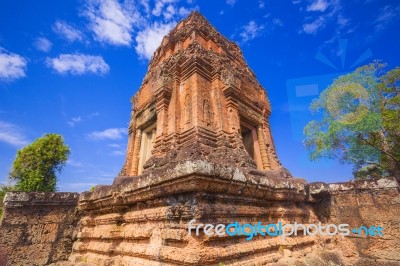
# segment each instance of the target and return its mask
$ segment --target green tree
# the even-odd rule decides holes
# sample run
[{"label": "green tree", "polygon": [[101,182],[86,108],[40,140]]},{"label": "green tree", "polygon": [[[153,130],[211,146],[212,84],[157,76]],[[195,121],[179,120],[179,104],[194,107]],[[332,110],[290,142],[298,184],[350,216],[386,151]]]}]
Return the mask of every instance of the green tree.
[{"label": "green tree", "polygon": [[16,158],[13,164],[12,170],[9,175],[10,179],[16,181],[14,188],[14,190],[23,191],[41,191],[50,192],[56,190],[57,174],[61,171],[67,160],[70,152],[69,147],[65,145],[62,136],[55,134],[46,134],[29,145],[19,150],[18,150]]},{"label": "green tree", "polygon": [[349,74],[341,76],[322,92],[319,98],[314,100],[311,105],[311,110],[315,113],[319,112],[321,119],[310,121],[304,129],[305,139],[304,143],[310,154],[311,160],[317,160],[323,157],[339,159],[343,163],[349,163],[354,166],[353,173],[356,179],[373,178],[378,178],[382,176],[394,176],[400,181],[400,68],[397,67],[387,72],[384,69],[386,65],[375,61],[374,63],[361,67]]}]

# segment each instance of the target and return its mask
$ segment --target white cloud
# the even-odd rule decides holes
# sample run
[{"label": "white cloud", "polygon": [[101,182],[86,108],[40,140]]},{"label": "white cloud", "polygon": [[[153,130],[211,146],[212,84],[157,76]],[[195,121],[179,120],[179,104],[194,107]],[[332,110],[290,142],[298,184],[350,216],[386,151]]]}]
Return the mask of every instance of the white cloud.
[{"label": "white cloud", "polygon": [[324,12],[328,7],[328,2],[325,0],[316,0],[310,4],[307,8],[307,11],[315,11]]},{"label": "white cloud", "polygon": [[26,137],[22,134],[21,129],[17,126],[13,124],[2,121],[0,121],[0,142],[4,142],[10,145],[17,147],[21,147],[27,145],[29,142]]},{"label": "white cloud", "polygon": [[90,23],[89,27],[94,33],[96,40],[114,45],[127,46],[131,44],[132,40],[133,25],[142,21],[140,13],[135,8],[134,4],[129,1],[125,1],[124,4],[120,4],[117,0],[89,0],[84,15],[89,19]]},{"label": "white cloud", "polygon": [[126,152],[124,148],[124,147],[119,144],[115,143],[111,143],[113,144],[108,144],[108,147],[112,148],[113,150],[109,153],[113,156],[124,156]]},{"label": "white cloud", "polygon": [[73,127],[77,124],[81,122],[82,122],[82,118],[80,116],[78,117],[74,117],[70,119],[72,120],[68,121],[67,120],[67,124],[71,127]]},{"label": "white cloud", "polygon": [[175,6],[170,5],[169,4],[163,13],[163,15],[166,20],[170,20],[176,13],[176,11],[174,7]]},{"label": "white cloud", "polygon": [[261,0],[259,2],[259,8],[262,9],[265,7],[265,2]]},{"label": "white cloud", "polygon": [[96,117],[100,115],[100,113],[98,112],[95,112],[91,113],[86,117],[90,119]]},{"label": "white cloud", "polygon": [[81,122],[86,121],[96,117],[100,115],[100,113],[98,112],[94,112],[87,115],[82,118],[81,116],[73,117],[68,121],[67,120],[67,124],[71,127],[73,127],[79,123],[83,123]]},{"label": "white cloud", "polygon": [[114,140],[121,139],[123,136],[127,134],[127,129],[125,128],[111,128],[101,131],[95,131],[88,134],[88,137],[95,140],[107,140],[105,139]]},{"label": "white cloud", "polygon": [[107,145],[112,148],[120,148],[121,146],[121,145],[116,143],[112,143],[112,144]]},{"label": "white cloud", "polygon": [[116,150],[112,151],[111,155],[116,156],[121,156],[125,155],[125,152],[120,150]]},{"label": "white cloud", "polygon": [[145,13],[148,14],[150,13],[150,5],[149,0],[140,0],[140,4],[144,7]]},{"label": "white cloud", "polygon": [[67,164],[75,167],[82,167],[82,163],[78,161],[76,161],[73,159],[68,159]]},{"label": "white cloud", "polygon": [[155,3],[154,9],[152,10],[152,14],[155,16],[159,16],[161,15],[163,10],[164,10],[164,6],[168,4],[172,4],[177,2],[180,0],[156,0]]},{"label": "white cloud", "polygon": [[234,5],[236,2],[236,0],[227,0],[226,3],[231,6],[235,6]]},{"label": "white cloud", "polygon": [[377,12],[379,12],[378,16],[374,22],[375,26],[375,30],[377,30],[377,31],[385,29],[387,25],[391,23],[394,19],[398,18],[398,17],[400,13],[400,5],[399,5],[396,7],[394,7],[390,5],[386,5],[386,6],[382,8]]},{"label": "white cloud", "polygon": [[142,59],[143,58],[150,59],[155,51],[161,43],[163,37],[173,28],[175,24],[174,22],[163,24],[157,22],[152,25],[139,32],[136,37],[137,44],[135,48],[136,51]]},{"label": "white cloud", "polygon": [[[185,16],[189,15],[189,14],[191,11],[191,9],[188,9],[184,7],[180,7],[178,12],[181,17],[185,17]],[[195,8],[196,9],[198,9],[197,5]]]},{"label": "white cloud", "polygon": [[[93,33],[95,40],[103,43],[120,46],[130,46],[135,40],[135,49],[140,58],[146,59],[150,59],[153,53],[160,43],[164,35],[168,33],[179,19],[188,15],[194,9],[198,9],[197,6],[188,6],[181,4],[181,0],[156,0],[151,2],[148,0],[86,0],[86,4],[82,13],[89,21],[89,28]],[[188,2],[189,5],[194,3]]]},{"label": "white cloud", "polygon": [[282,20],[281,20],[277,18],[273,18],[272,21],[273,24],[277,26],[283,27],[283,23]]},{"label": "white cloud", "polygon": [[63,21],[56,21],[53,26],[52,28],[54,32],[71,42],[76,41],[82,41],[83,39],[83,35],[81,31],[75,28],[67,23]]},{"label": "white cloud", "polygon": [[350,19],[347,18],[340,14],[339,16],[338,14],[337,23],[340,27],[344,27],[346,26],[350,23]]},{"label": "white cloud", "polygon": [[244,43],[253,39],[261,35],[262,31],[263,31],[264,27],[263,25],[257,25],[257,23],[253,20],[250,21],[250,22],[243,27],[243,30],[240,34],[240,36],[242,40]]},{"label": "white cloud", "polygon": [[61,74],[67,74],[67,73],[75,75],[81,75],[86,73],[90,73],[94,74],[101,75],[105,74],[109,72],[109,67],[101,56],[96,56],[80,54],[62,54],[55,58],[47,58],[47,65],[52,68],[56,71]]},{"label": "white cloud", "polygon": [[326,20],[321,16],[320,17],[313,21],[314,22],[304,24],[303,27],[303,32],[307,33],[308,34],[316,34],[320,29],[324,28],[326,24]]},{"label": "white cloud", "polygon": [[51,41],[50,42],[47,38],[41,37],[40,37],[36,39],[33,44],[37,50],[45,52],[49,52],[51,50],[52,46],[53,45]]},{"label": "white cloud", "polygon": [[[180,0],[161,0],[157,2],[156,1],[156,6],[153,10],[153,15],[158,16],[162,13],[165,20],[167,21],[172,19],[176,19],[187,16],[193,9],[199,9],[198,5],[192,8],[187,8],[182,6],[180,7],[176,6],[176,3]],[[162,9],[157,9],[157,4],[163,7]],[[167,5],[165,9],[164,6]]]},{"label": "white cloud", "polygon": [[12,80],[24,77],[27,76],[25,72],[27,64],[27,60],[23,57],[17,54],[9,52],[1,47],[0,48],[0,81],[1,79],[8,80]]},{"label": "white cloud", "polygon": [[324,29],[329,23],[336,24],[336,34],[340,35],[344,32],[350,33],[352,31],[348,29],[350,27],[351,21],[343,15],[341,11],[343,10],[342,5],[340,0],[313,0],[311,4],[307,6],[306,10],[311,13],[307,14],[302,28],[299,33],[313,34],[313,35],[317,34],[320,30]]}]

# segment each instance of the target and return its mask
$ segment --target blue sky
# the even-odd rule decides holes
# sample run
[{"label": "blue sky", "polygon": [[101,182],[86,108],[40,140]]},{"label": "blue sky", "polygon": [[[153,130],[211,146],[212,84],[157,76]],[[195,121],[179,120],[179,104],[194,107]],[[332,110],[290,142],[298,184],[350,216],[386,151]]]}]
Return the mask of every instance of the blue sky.
[{"label": "blue sky", "polygon": [[271,126],[278,154],[283,164],[297,177],[304,177],[310,182],[317,181],[332,182],[345,181],[351,178],[351,167],[332,161],[309,162],[307,153],[302,144],[302,130],[305,124],[313,118],[308,108],[310,102],[335,78],[375,59],[382,59],[392,68],[400,65],[399,47],[400,5],[398,1],[371,0],[363,1],[325,0],[261,1],[229,0],[225,1],[175,0],[128,0],[123,2],[115,0],[97,1],[93,0],[65,1],[32,1],[0,0],[0,183],[5,183],[17,150],[46,133],[57,133],[62,135],[72,151],[69,161],[59,179],[58,185],[59,191],[84,191],[97,184],[110,184],[123,165],[127,139],[127,125],[130,115],[130,98],[137,91],[146,72],[149,59],[165,34],[182,18],[195,9],[200,11],[221,33],[239,44],[249,65],[267,91],[272,105]]}]

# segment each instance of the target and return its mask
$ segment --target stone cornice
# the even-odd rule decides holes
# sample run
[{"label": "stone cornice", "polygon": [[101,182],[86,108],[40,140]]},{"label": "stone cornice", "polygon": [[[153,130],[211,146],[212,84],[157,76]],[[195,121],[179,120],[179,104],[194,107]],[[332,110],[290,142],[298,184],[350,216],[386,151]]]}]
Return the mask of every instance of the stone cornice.
[{"label": "stone cornice", "polygon": [[93,192],[85,192],[81,194],[79,207],[86,210],[102,208],[102,206],[114,206],[130,204],[163,196],[187,192],[203,191],[207,192],[245,196],[268,200],[281,201],[286,200],[303,202],[307,197],[305,187],[305,181],[301,179],[277,177],[278,172],[270,171],[254,171],[247,173],[236,168],[226,167],[216,164],[200,160],[198,161],[186,161],[178,164],[173,168],[161,171],[154,171],[149,174],[133,177],[118,177],[112,186],[97,186]]}]

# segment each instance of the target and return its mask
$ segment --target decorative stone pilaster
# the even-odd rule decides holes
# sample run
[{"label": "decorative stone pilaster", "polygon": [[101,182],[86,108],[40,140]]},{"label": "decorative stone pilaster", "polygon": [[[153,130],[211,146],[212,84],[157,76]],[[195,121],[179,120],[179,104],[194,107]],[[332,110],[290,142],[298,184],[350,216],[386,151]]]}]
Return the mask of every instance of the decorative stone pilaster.
[{"label": "decorative stone pilaster", "polygon": [[168,126],[168,107],[170,103],[172,94],[172,80],[170,76],[164,75],[158,78],[154,85],[155,87],[156,111],[157,115],[156,128],[156,135],[153,154],[162,153],[164,139],[167,134]]},{"label": "decorative stone pilaster", "polygon": [[132,162],[130,168],[131,169],[130,173],[127,174],[130,176],[134,176],[138,174],[138,170],[139,156],[141,140],[141,130],[139,129],[137,129],[135,133],[134,147],[133,152],[133,157]]},{"label": "decorative stone pilaster", "polygon": [[264,138],[263,130],[263,126],[258,126],[257,129],[257,133],[259,142],[261,158],[262,159],[263,169],[270,170],[271,168],[269,161],[267,147]]}]

